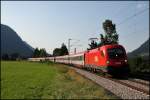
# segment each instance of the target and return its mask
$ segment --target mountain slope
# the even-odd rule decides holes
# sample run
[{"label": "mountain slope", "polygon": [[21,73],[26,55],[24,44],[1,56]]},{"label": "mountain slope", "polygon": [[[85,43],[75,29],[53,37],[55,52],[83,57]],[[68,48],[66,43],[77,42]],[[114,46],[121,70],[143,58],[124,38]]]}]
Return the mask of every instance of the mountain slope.
[{"label": "mountain slope", "polygon": [[34,49],[26,43],[23,41],[22,40],[13,29],[8,26],[4,25],[1,24],[1,56],[4,54],[13,55],[11,54],[17,53],[21,56],[26,57],[31,57],[33,53],[33,51]]},{"label": "mountain slope", "polygon": [[131,59],[131,57],[144,56],[149,56],[149,38],[147,41],[143,43],[140,47],[129,53],[128,52],[128,57],[130,57]]}]

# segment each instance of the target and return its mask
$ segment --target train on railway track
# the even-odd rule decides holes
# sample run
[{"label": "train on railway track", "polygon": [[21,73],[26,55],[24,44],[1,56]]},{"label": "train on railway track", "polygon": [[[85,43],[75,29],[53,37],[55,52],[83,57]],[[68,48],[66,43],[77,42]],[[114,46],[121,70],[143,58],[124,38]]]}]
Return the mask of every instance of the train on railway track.
[{"label": "train on railway track", "polygon": [[126,74],[126,75],[130,72],[129,67],[129,66],[125,49],[122,45],[116,44],[111,44],[107,45],[104,45],[91,50],[87,50],[87,51],[74,54],[66,55],[62,56],[50,57],[32,58],[28,58],[29,61],[43,61],[48,60],[53,62],[66,64],[75,66],[79,68],[82,68],[94,71],[105,73],[112,74],[112,75],[117,74]]}]

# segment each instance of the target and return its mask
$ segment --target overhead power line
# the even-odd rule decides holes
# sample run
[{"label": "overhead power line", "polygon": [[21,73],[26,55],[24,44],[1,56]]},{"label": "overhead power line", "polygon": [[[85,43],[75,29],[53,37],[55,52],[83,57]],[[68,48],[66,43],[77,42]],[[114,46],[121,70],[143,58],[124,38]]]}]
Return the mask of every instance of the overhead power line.
[{"label": "overhead power line", "polygon": [[138,12],[131,16],[126,18],[126,19],[119,23],[118,25],[120,25],[135,17],[143,13],[149,9],[150,8],[145,8],[147,9],[144,9]]},{"label": "overhead power line", "polygon": [[112,19],[114,17],[118,17],[119,14],[123,12],[121,11],[125,11],[124,10],[132,8],[134,6],[129,6],[129,8],[127,5],[129,4],[126,5],[127,7],[120,9],[118,10],[120,11],[116,12],[113,16],[112,14]]}]

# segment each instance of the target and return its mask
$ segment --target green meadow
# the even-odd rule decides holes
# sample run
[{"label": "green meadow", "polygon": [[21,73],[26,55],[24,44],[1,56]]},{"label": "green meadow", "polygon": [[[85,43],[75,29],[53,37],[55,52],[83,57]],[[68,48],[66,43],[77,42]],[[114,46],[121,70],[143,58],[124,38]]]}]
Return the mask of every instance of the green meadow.
[{"label": "green meadow", "polygon": [[117,99],[118,97],[107,91],[103,88],[101,87],[89,80],[84,78],[66,65],[58,64],[50,63],[52,62],[46,63],[35,62],[19,61],[1,61],[1,99]]}]

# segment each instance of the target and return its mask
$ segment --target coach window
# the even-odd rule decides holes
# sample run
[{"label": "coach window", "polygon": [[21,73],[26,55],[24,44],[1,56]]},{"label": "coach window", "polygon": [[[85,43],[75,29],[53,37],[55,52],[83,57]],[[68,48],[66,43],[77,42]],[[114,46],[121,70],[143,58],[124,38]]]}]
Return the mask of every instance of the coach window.
[{"label": "coach window", "polygon": [[101,51],[101,56],[104,57],[104,53],[105,52]]},{"label": "coach window", "polygon": [[84,57],[80,56],[80,60],[84,59],[82,58]]},{"label": "coach window", "polygon": [[81,56],[79,56],[79,62],[81,60]]},{"label": "coach window", "polygon": [[79,60],[81,61],[82,60],[82,56],[79,56]]}]

